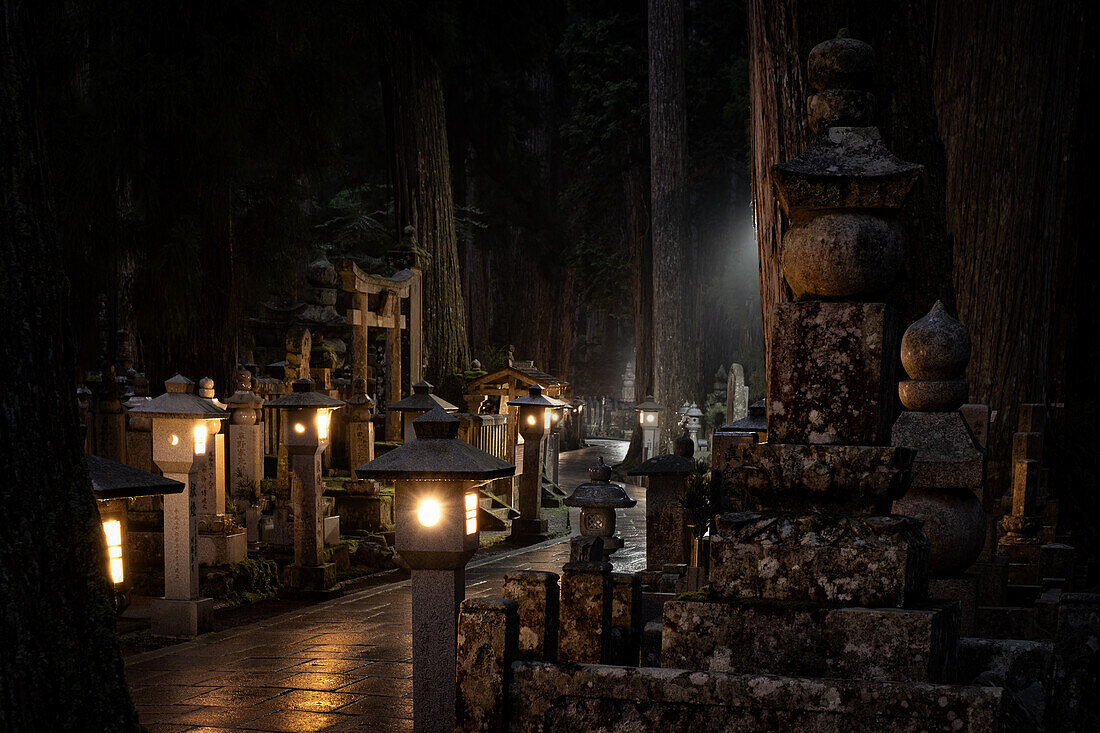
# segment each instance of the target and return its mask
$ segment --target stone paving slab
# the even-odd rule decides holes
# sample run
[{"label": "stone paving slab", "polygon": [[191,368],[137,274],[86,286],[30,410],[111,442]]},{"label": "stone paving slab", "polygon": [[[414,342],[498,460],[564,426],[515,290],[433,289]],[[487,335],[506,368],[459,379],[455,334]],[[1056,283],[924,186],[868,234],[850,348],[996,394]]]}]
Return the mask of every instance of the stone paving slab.
[{"label": "stone paving slab", "polygon": [[[234,731],[374,731],[412,731],[411,598],[408,580],[370,589],[240,627],[205,635],[193,641],[129,657],[126,661],[126,673],[141,721],[151,733]],[[467,597],[499,596],[504,573],[524,570],[560,571],[569,558],[569,538],[561,538],[518,550],[476,559],[467,569]],[[612,557],[616,572],[645,569],[645,491],[627,484],[627,491],[639,504],[619,514],[618,529],[627,545]],[[587,468],[601,455],[608,464],[618,463],[626,451],[626,442],[591,440],[589,448],[562,454],[559,475],[562,487],[570,491],[587,479]],[[577,533],[579,510],[570,510],[570,525]]]}]

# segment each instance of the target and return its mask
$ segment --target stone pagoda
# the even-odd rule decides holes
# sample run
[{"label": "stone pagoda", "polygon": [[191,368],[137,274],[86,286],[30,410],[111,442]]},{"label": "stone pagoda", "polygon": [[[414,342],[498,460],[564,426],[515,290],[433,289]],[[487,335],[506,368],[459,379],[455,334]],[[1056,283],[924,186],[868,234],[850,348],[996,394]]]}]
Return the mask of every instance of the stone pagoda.
[{"label": "stone pagoda", "polygon": [[[710,603],[666,603],[664,618],[663,667],[912,683],[953,683],[960,611],[956,601],[928,601],[930,544],[920,520],[891,513],[891,505],[909,490],[916,450],[891,443],[901,332],[898,315],[884,300],[904,268],[907,242],[897,215],[923,168],[893,156],[872,124],[874,54],[869,45],[841,34],[811,50],[807,76],[816,91],[807,104],[810,125],[817,137],[801,156],[772,168],[781,208],[791,224],[781,245],[781,267],[796,301],[774,305],[767,395],[768,443],[725,445],[720,459],[729,494],[744,497],[746,510],[721,516],[711,543]],[[945,686],[944,714],[976,722],[974,706],[995,711],[997,702],[967,688]]]}]

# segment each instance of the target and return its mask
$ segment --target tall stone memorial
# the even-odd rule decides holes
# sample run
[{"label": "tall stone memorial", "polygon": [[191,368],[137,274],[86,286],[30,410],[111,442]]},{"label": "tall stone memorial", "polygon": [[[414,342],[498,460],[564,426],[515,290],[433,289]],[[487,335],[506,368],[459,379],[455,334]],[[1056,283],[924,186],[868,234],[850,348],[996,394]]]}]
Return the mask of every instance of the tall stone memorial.
[{"label": "tall stone memorial", "polygon": [[[791,223],[781,245],[781,267],[796,300],[774,305],[767,397],[768,443],[729,445],[723,471],[729,488],[759,509],[721,515],[711,542],[710,602],[670,601],[664,611],[663,667],[926,684],[954,682],[960,613],[957,601],[928,601],[930,543],[919,520],[889,512],[910,486],[915,449],[890,443],[898,381],[895,368],[901,337],[898,315],[884,300],[904,268],[907,242],[897,215],[923,168],[893,156],[872,124],[874,54],[871,47],[842,33],[811,50],[807,76],[816,91],[806,106],[816,139],[798,158],[773,167],[772,175],[782,209]],[[943,713],[947,720],[971,718],[968,706],[992,704],[971,689],[944,686]]]}]

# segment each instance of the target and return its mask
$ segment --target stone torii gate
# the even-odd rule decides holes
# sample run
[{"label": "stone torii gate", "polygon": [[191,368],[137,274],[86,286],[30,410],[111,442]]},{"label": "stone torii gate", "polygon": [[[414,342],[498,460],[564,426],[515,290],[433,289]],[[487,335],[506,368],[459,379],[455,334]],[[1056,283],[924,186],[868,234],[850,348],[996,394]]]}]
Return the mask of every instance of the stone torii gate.
[{"label": "stone torii gate", "polygon": [[[348,310],[346,318],[353,331],[352,356],[351,360],[352,378],[362,377],[369,382],[368,351],[370,327],[386,329],[385,356],[385,403],[392,404],[407,394],[411,384],[421,380],[423,371],[422,286],[423,271],[418,266],[398,271],[391,278],[365,273],[353,260],[344,259],[339,268],[342,288],[353,295],[353,307]],[[386,412],[386,441],[400,441],[401,426],[398,414]],[[402,373],[402,329],[407,329],[409,337],[409,374],[403,379]]]}]

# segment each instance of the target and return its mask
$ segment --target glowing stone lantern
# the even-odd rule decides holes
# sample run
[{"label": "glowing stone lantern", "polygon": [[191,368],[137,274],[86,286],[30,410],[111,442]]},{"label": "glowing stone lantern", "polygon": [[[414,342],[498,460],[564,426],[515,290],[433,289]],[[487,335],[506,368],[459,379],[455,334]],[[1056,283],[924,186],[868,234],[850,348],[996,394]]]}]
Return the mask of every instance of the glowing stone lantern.
[{"label": "glowing stone lantern", "polygon": [[549,432],[552,420],[550,412],[558,406],[559,401],[543,395],[541,384],[530,385],[527,395],[509,401],[507,405],[518,407],[518,430],[524,441],[522,472],[519,486],[517,508],[521,516],[512,520],[511,538],[518,544],[529,544],[546,538],[547,521],[540,517],[542,490],[542,471],[545,447],[543,440]]},{"label": "glowing stone lantern", "polygon": [[665,408],[655,403],[652,395],[647,395],[646,400],[634,407],[638,417],[639,423],[642,429],[643,443],[643,461],[658,455],[660,422],[660,414]]},{"label": "glowing stone lantern", "polygon": [[185,483],[167,478],[93,455],[87,455],[89,472],[102,523],[107,550],[107,579],[112,585],[115,593],[116,611],[121,612],[129,605],[130,582],[128,577],[126,540],[127,534],[127,510],[129,499],[137,497],[173,494],[183,494]]},{"label": "glowing stone lantern", "polygon": [[199,598],[196,479],[205,462],[195,458],[207,452],[207,435],[217,433],[216,424],[230,415],[208,400],[193,394],[194,382],[180,375],[165,381],[166,393],[132,409],[130,413],[150,417],[152,425],[152,459],[164,476],[185,483],[186,490],[178,494],[166,495],[164,499],[164,536],[165,596],[152,602],[152,633],[163,636],[193,636],[208,630],[212,622],[213,600]]},{"label": "glowing stone lantern", "polygon": [[344,405],[342,401],[314,391],[312,379],[300,379],[293,382],[291,392],[266,403],[267,407],[282,410],[283,442],[287,449],[291,479],[291,501],[294,513],[294,540],[295,562],[284,569],[284,584],[291,593],[330,594],[339,593],[334,563],[324,563],[323,519],[321,474],[321,455],[328,445],[331,412]]},{"label": "glowing stone lantern", "polygon": [[423,380],[412,385],[413,393],[407,397],[389,406],[390,411],[402,413],[403,419],[403,441],[408,442],[414,439],[415,435],[412,423],[415,419],[437,407],[441,408],[448,413],[458,413],[458,407],[433,394],[434,385]]},{"label": "glowing stone lantern", "polygon": [[415,731],[454,731],[458,611],[465,594],[465,565],[480,545],[477,518],[479,503],[478,486],[490,480],[513,475],[516,467],[457,439],[460,420],[439,406],[413,421],[415,439],[357,468],[355,474],[361,478],[395,481],[395,548],[412,570],[413,685],[414,725]]}]

